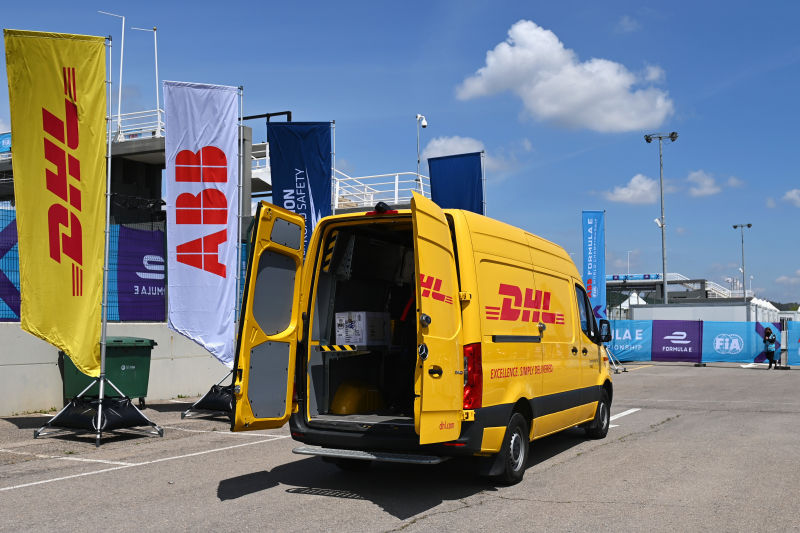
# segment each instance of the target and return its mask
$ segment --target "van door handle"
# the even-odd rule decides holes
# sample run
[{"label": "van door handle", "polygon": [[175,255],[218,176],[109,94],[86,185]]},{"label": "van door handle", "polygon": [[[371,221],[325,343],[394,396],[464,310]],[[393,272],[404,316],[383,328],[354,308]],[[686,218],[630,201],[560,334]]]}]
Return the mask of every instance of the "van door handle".
[{"label": "van door handle", "polygon": [[442,368],[437,366],[434,366],[428,370],[429,375],[433,377],[438,378],[442,377],[443,373]]},{"label": "van door handle", "polygon": [[573,355],[577,355],[578,351],[577,347],[573,346],[571,351]]},{"label": "van door handle", "polygon": [[582,353],[585,357],[588,353],[588,350],[584,347],[582,350]]}]

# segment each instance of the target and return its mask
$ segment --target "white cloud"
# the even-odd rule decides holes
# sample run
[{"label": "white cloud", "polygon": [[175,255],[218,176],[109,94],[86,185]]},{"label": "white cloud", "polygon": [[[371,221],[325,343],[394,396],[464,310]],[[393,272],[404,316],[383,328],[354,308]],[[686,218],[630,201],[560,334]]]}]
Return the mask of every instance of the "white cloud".
[{"label": "white cloud", "polygon": [[647,76],[657,73],[657,67],[649,67],[643,76],[637,76],[621,64],[605,59],[594,58],[581,62],[574,51],[566,48],[554,33],[528,20],[520,20],[509,29],[508,38],[486,54],[486,64],[457,88],[457,98],[466,100],[510,90],[520,97],[527,111],[537,119],[553,122],[567,127],[584,128],[601,132],[633,131],[658,127],[673,113],[673,103],[665,91],[641,84],[648,83]]},{"label": "white cloud", "polygon": [[629,33],[637,31],[641,28],[641,24],[635,19],[628,15],[623,15],[617,23],[615,28],[618,33]]},{"label": "white cloud", "polygon": [[[431,140],[424,149],[422,153],[422,158],[425,159],[436,157],[459,154],[486,151],[483,142],[474,138],[455,136],[450,137],[437,137]],[[506,169],[507,165],[503,159],[491,156],[485,153],[484,156],[484,165],[487,173],[496,172]]]},{"label": "white cloud", "polygon": [[785,285],[792,285],[792,286],[800,284],[800,268],[792,276],[788,276],[784,275],[777,278],[774,282]]},{"label": "white cloud", "polygon": [[794,189],[787,191],[784,195],[782,199],[790,202],[797,207],[800,207],[800,189]]},{"label": "white cloud", "polygon": [[659,196],[659,191],[658,182],[641,174],[637,174],[630,180],[626,186],[616,186],[613,191],[607,191],[603,192],[603,197],[609,201],[633,204],[651,204],[656,202]]},{"label": "white cloud", "polygon": [[692,197],[701,197],[713,195],[718,193],[721,191],[721,187],[717,185],[714,178],[703,170],[691,171],[686,180],[693,185],[689,187],[689,192]]},{"label": "white cloud", "polygon": [[727,183],[728,187],[735,188],[740,188],[744,186],[745,185],[744,181],[734,176],[732,176],[728,178]]},{"label": "white cloud", "polygon": [[773,197],[767,197],[766,202],[766,207],[771,209],[776,207],[776,203]]},{"label": "white cloud", "polygon": [[655,83],[664,81],[666,77],[666,73],[661,67],[652,65],[648,65],[645,70],[644,74],[644,78],[646,81]]},{"label": "white cloud", "polygon": [[683,235],[687,234],[688,231],[687,228],[683,227],[677,227],[676,230],[675,229],[677,235]]},{"label": "white cloud", "polygon": [[523,150],[526,152],[530,152],[532,149],[532,144],[530,140],[526,138],[525,137],[522,141]]},{"label": "white cloud", "polygon": [[9,123],[1,117],[0,118],[0,133],[5,133],[10,132],[11,128]]}]

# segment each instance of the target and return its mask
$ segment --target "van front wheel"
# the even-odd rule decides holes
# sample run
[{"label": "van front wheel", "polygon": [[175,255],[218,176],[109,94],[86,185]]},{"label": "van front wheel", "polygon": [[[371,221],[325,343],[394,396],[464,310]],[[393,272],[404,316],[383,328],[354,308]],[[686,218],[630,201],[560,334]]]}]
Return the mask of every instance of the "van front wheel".
[{"label": "van front wheel", "polygon": [[522,480],[528,460],[530,447],[528,425],[524,417],[519,413],[514,413],[509,421],[500,453],[504,471],[495,478],[498,482],[509,485],[515,484]]},{"label": "van front wheel", "polygon": [[600,399],[598,403],[595,419],[584,428],[588,437],[594,439],[600,439],[605,438],[608,432],[610,424],[610,408],[607,391],[602,388]]}]

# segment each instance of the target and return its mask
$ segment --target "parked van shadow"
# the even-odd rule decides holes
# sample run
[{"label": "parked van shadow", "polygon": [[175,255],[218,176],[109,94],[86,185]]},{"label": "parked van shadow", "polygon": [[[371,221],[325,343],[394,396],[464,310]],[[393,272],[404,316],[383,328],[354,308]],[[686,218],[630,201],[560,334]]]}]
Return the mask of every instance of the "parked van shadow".
[{"label": "parked van shadow", "polygon": [[[357,472],[344,471],[320,458],[308,457],[278,466],[270,471],[261,471],[223,480],[218,485],[217,496],[222,501],[235,499],[283,485],[290,486],[285,491],[290,494],[324,496],[335,498],[369,500],[398,519],[407,519],[429,510],[446,501],[457,501],[482,492],[492,492],[497,490],[492,482],[476,474],[476,462],[471,458],[454,458],[441,464],[432,466],[380,463],[374,463],[369,470]],[[539,440],[532,444],[529,469],[580,444],[585,441],[584,432],[578,428]]]},{"label": "parked van shadow", "polygon": [[485,490],[495,490],[490,484],[474,475],[474,471],[467,466],[472,461],[461,459],[453,459],[442,464],[432,466],[388,464],[384,463],[373,464],[369,470],[358,472],[345,471],[319,458],[305,458],[276,467],[272,470],[253,473],[221,481],[218,487],[218,498],[222,501],[241,497],[281,485],[288,485],[287,493],[334,497],[335,498],[369,500],[399,519],[406,519],[435,507],[444,501],[463,499]]}]

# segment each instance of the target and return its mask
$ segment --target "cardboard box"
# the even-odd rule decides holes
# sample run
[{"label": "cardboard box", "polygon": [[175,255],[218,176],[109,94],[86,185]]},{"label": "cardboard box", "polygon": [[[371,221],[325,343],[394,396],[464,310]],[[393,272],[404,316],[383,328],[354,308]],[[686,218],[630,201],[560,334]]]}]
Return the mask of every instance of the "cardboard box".
[{"label": "cardboard box", "polygon": [[357,345],[361,346],[372,345],[389,345],[391,337],[389,312],[341,312],[336,314],[336,344],[343,345]]}]

